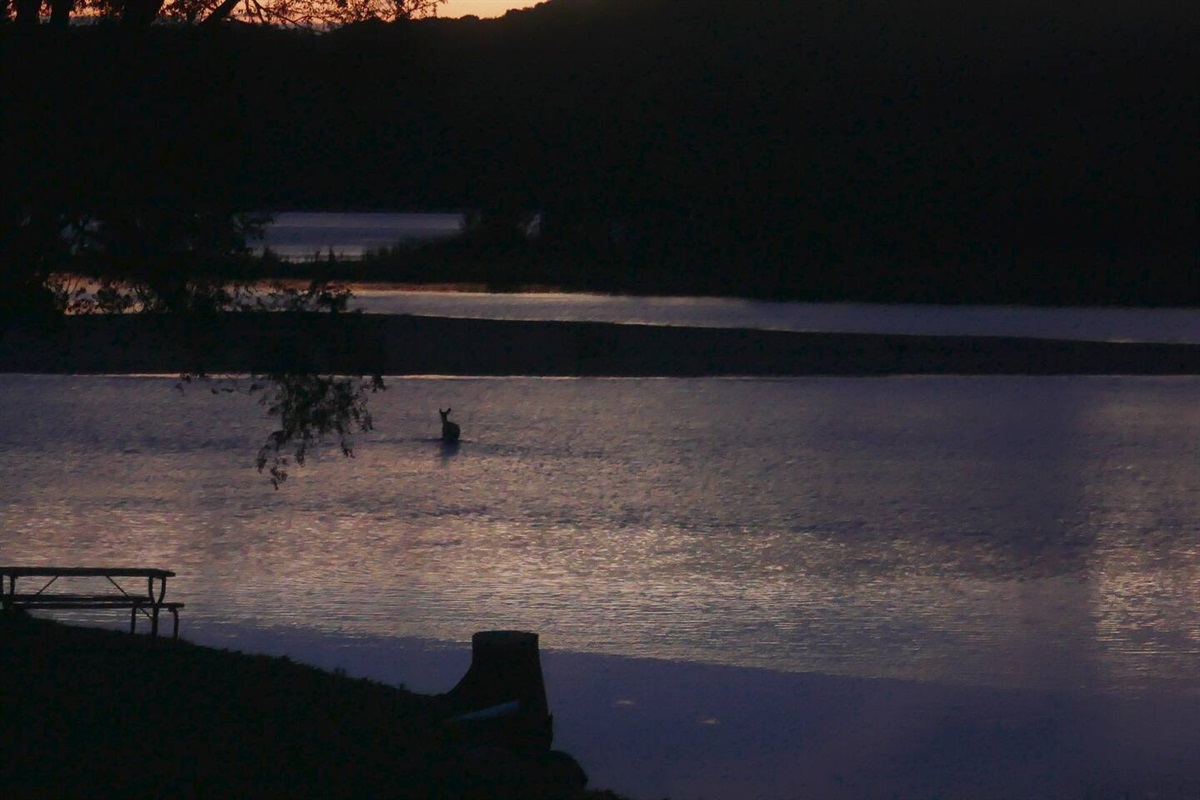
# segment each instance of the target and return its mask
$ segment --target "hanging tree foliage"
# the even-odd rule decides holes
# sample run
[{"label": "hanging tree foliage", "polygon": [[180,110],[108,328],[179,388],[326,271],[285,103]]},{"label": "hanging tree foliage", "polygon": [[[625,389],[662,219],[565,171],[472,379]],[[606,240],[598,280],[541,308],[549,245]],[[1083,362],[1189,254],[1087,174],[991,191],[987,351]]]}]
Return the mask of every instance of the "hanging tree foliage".
[{"label": "hanging tree foliage", "polygon": [[[303,318],[319,314],[348,318],[349,289],[317,274],[305,287],[257,280],[256,260],[246,240],[261,237],[268,215],[158,208],[127,209],[123,207],[76,214],[26,215],[5,226],[0,241],[5,291],[0,292],[0,335],[9,324],[46,325],[63,316],[86,314],[146,314],[187,323],[169,329],[196,338],[185,344],[198,359],[181,374],[180,385],[207,382],[214,392],[255,395],[277,425],[257,452],[256,465],[278,490],[292,464],[303,466],[311,449],[323,442],[332,442],[345,457],[353,456],[353,434],[372,430],[369,395],[386,388],[381,377],[322,374],[305,352],[297,352],[286,362],[243,377],[211,376],[205,366],[206,334],[234,313],[281,313]],[[293,344],[303,350],[303,340]]]}]

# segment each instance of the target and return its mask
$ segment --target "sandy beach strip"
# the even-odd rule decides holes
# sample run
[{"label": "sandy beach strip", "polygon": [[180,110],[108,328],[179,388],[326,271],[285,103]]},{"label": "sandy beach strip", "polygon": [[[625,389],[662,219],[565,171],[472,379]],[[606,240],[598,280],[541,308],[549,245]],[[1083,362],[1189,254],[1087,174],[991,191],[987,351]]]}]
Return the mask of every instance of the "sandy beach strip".
[{"label": "sandy beach strip", "polygon": [[63,318],[50,327],[10,324],[0,341],[0,373],[237,373],[305,369],[344,374],[420,375],[488,375],[652,377],[950,374],[1175,375],[1200,375],[1200,345],[1086,341],[1001,337],[830,333],[571,322],[514,321],[371,314],[322,315],[229,314],[208,322],[149,315],[100,315]]}]

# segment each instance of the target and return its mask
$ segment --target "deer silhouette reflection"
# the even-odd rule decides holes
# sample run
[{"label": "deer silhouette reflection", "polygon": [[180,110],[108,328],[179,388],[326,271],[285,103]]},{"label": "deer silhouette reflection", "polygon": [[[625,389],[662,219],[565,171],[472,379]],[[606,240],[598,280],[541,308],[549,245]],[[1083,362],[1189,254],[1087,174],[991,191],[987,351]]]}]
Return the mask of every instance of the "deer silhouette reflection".
[{"label": "deer silhouette reflection", "polygon": [[449,420],[448,417],[452,409],[448,407],[444,410],[439,409],[439,413],[441,417],[442,427],[441,439],[443,443],[450,444],[459,442],[460,436],[460,426],[456,423]]}]

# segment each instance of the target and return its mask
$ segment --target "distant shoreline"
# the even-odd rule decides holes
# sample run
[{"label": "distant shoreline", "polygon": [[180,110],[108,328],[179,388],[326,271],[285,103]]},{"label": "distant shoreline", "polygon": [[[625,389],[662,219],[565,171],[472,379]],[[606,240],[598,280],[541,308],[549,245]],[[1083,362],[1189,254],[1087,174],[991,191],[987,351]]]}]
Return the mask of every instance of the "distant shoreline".
[{"label": "distant shoreline", "polygon": [[301,369],[346,374],[417,375],[677,377],[931,374],[1200,375],[1200,345],[1060,340],[1014,337],[789,332],[769,330],[677,327],[589,322],[548,322],[367,314],[228,314],[207,323],[156,315],[100,315],[63,318],[50,328],[13,324],[0,341],[0,373],[95,373],[266,372]]}]

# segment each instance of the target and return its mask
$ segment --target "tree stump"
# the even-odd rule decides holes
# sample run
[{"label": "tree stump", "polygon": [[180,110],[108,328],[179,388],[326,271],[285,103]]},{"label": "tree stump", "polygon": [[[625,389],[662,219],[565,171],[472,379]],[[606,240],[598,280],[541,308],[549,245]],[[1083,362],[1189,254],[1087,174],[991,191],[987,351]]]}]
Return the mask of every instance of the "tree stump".
[{"label": "tree stump", "polygon": [[[517,631],[482,631],[472,635],[472,663],[467,673],[445,697],[452,711],[461,717],[455,721],[462,729],[476,732],[477,738],[490,739],[512,746],[527,746],[548,750],[552,741],[552,717],[549,713],[536,633]],[[484,717],[473,715],[478,712],[515,702],[515,709]]]}]

